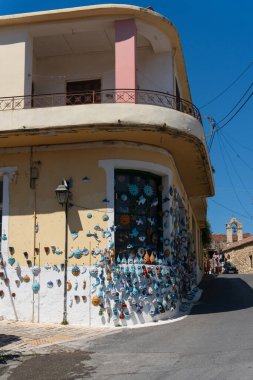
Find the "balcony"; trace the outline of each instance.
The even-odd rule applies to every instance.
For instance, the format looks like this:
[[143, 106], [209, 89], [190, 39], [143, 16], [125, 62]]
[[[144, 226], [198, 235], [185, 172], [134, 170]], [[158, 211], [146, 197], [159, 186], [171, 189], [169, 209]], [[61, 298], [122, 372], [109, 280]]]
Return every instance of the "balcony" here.
[[143, 146], [152, 146], [167, 150], [173, 157], [189, 196], [206, 196], [213, 193], [211, 168], [206, 147], [204, 134], [199, 111], [192, 103], [167, 93], [148, 90], [114, 90], [89, 91], [76, 93], [58, 93], [42, 95], [0, 98], [0, 135], [2, 148], [39, 146], [44, 145], [71, 144], [104, 142], [129, 142]]
[[198, 108], [188, 101], [167, 93], [149, 90], [143, 90], [137, 89], [135, 90], [113, 89], [95, 91], [90, 91], [70, 93], [59, 93], [28, 96], [4, 97], [0, 98], [0, 111], [23, 110], [25, 109], [40, 108], [82, 105], [101, 104], [110, 104], [119, 103], [147, 105], [162, 107], [179, 111], [187, 114], [197, 119], [201, 124], [201, 116]]

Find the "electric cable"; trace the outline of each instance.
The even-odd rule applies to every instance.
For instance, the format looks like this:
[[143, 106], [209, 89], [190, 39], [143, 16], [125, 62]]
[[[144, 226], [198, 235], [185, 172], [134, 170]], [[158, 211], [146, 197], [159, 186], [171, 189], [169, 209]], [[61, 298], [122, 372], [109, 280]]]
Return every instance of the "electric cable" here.
[[[233, 162], [230, 155], [226, 149], [225, 145], [223, 143], [223, 147], [226, 154], [235, 173], [239, 179], [239, 180], [241, 183], [245, 191], [248, 195], [251, 200], [253, 199], [253, 196], [248, 189], [245, 184], [238, 172], [235, 166], [234, 164], [233, 166]], [[223, 139], [223, 141], [226, 141], [223, 135], [221, 133], [221, 139]]]
[[227, 210], [228, 211], [233, 212], [231, 213], [236, 214], [242, 217], [247, 219], [251, 220], [253, 219], [239, 212], [229, 208], [229, 207], [226, 206], [218, 202], [211, 198], [208, 200], [214, 203]]
[[[211, 137], [208, 150], [209, 150], [209, 154], [210, 153], [212, 146], [214, 140], [215, 134], [225, 127], [231, 121], [232, 121], [235, 116], [243, 109], [250, 99], [252, 97], [253, 93], [253, 91], [246, 100], [240, 107], [232, 116], [226, 123], [219, 127], [213, 130], [213, 133]], [[230, 111], [227, 115], [227, 116], [222, 119], [223, 120], [232, 112]], [[245, 93], [243, 96], [238, 103], [238, 104], [245, 95]], [[218, 123], [214, 126], [217, 127]], [[248, 91], [247, 89], [246, 93]]]
[[231, 136], [230, 135], [228, 136], [227, 134], [227, 137], [228, 139], [233, 141], [238, 145], [247, 150], [253, 152], [253, 148], [248, 147], [241, 143], [237, 140]]
[[253, 171], [253, 167], [250, 166], [247, 161], [244, 160], [232, 145], [224, 134], [222, 134], [223, 138], [225, 139], [227, 143], [230, 147], [231, 149], [235, 154], [238, 159], [240, 159], [249, 170]]
[[217, 132], [224, 128], [239, 112], [243, 109], [253, 95], [253, 91], [248, 97], [246, 100], [240, 107], [232, 116], [226, 123], [219, 127], [216, 131]]
[[210, 152], [212, 147], [215, 135], [216, 131], [217, 132], [228, 124], [240, 111], [246, 104], [249, 100], [251, 97], [253, 93], [251, 93], [249, 97], [246, 100], [246, 101], [226, 123], [218, 128], [216, 127], [223, 121], [233, 112], [252, 87], [253, 85], [253, 81], [243, 94], [242, 96], [233, 107], [220, 121], [216, 123], [213, 118], [213, 125], [212, 133], [208, 147], [208, 151]]
[[209, 153], [210, 153], [214, 139], [216, 131], [215, 130], [214, 128], [213, 131], [213, 132], [211, 136], [208, 148]]
[[232, 113], [240, 103], [249, 91], [253, 85], [253, 81], [243, 94], [236, 104], [234, 106], [221, 120], [214, 124], [212, 133], [209, 144], [208, 149], [209, 153], [210, 153], [213, 143], [215, 135], [215, 133], [226, 126], [243, 108], [248, 102], [252, 96], [253, 94], [253, 92], [250, 94], [246, 100], [231, 117], [227, 122], [216, 129], [215, 128]]
[[208, 151], [210, 152], [213, 142], [215, 131], [216, 126], [216, 122], [214, 118], [211, 116], [202, 116], [202, 118], [206, 117], [209, 120], [211, 128], [213, 129], [211, 129], [211, 133], [210, 140], [208, 146]]
[[241, 77], [250, 69], [253, 64], [253, 62], [250, 62], [237, 78], [228, 86], [221, 92], [220, 93], [205, 104], [202, 106], [198, 108], [201, 109], [207, 106], [212, 103], [219, 98], [231, 88], [234, 84], [238, 82]]
[[240, 103], [242, 100], [246, 95], [249, 91], [253, 85], [253, 81], [250, 85], [239, 100], [235, 105], [230, 111], [227, 115], [217, 122], [217, 126], [219, 124], [229, 116], [233, 111]]
[[218, 135], [218, 140], [220, 148], [221, 153], [225, 167], [226, 173], [230, 182], [232, 188], [237, 200], [241, 206], [242, 208], [249, 217], [253, 220], [253, 217], [249, 214], [247, 210], [244, 206], [239, 197], [233, 182], [232, 179], [231, 175], [230, 175], [227, 163], [222, 149], [219, 133]]

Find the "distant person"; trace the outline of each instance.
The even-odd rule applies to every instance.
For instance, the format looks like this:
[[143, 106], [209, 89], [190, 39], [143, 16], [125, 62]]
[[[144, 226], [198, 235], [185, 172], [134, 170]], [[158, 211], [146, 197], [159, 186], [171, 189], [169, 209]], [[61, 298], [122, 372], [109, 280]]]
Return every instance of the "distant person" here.
[[220, 263], [219, 256], [218, 252], [214, 252], [213, 257], [213, 273], [218, 274], [219, 274]]

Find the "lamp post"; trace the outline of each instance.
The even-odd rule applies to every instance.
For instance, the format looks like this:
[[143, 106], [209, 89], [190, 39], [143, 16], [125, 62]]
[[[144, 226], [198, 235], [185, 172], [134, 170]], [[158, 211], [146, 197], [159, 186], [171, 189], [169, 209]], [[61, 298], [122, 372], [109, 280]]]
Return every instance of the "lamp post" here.
[[66, 325], [67, 323], [68, 325], [67, 316], [67, 278], [68, 256], [68, 216], [69, 200], [71, 193], [69, 190], [69, 188], [68, 184], [66, 180], [63, 180], [61, 184], [55, 189], [55, 191], [58, 201], [58, 202], [63, 208], [65, 205], [65, 251], [64, 272], [64, 298], [63, 317], [62, 324]]

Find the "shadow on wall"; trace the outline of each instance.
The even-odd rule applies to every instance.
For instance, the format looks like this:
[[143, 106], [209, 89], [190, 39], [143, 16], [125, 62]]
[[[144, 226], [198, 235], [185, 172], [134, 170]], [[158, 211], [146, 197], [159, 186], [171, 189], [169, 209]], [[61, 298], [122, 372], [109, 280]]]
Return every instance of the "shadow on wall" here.
[[212, 275], [205, 275], [199, 287], [204, 290], [199, 303], [192, 308], [191, 315], [203, 314], [207, 314], [227, 312], [240, 310], [249, 308], [253, 307], [253, 289], [244, 281], [240, 278], [236, 277], [216, 277]]
[[83, 230], [82, 222], [81, 221], [80, 216], [80, 212], [78, 211], [82, 210], [75, 207], [71, 207], [69, 211], [69, 227], [70, 231], [74, 231], [79, 232]]

